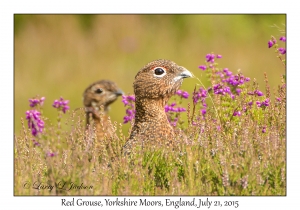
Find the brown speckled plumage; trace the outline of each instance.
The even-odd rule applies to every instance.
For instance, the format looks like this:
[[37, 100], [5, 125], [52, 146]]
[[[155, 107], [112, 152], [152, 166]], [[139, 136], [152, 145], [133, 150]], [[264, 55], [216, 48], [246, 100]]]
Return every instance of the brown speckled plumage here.
[[[191, 77], [191, 73], [183, 67], [169, 60], [160, 59], [151, 62], [144, 66], [136, 75], [134, 83], [134, 91], [136, 98], [136, 107], [135, 122], [128, 140], [123, 147], [125, 154], [130, 152], [131, 148], [134, 148], [133, 144], [139, 141], [146, 142], [159, 141], [171, 141], [175, 135], [173, 128], [168, 121], [164, 108], [171, 96], [174, 95], [181, 85], [184, 78]], [[159, 68], [163, 70], [156, 70]], [[161, 72], [165, 73], [160, 74]]]
[[[85, 107], [86, 113], [86, 120], [87, 128], [91, 123], [91, 117], [95, 125], [97, 134], [97, 138], [99, 139], [104, 138], [105, 132], [110, 138], [112, 133], [108, 124], [107, 119], [108, 118], [107, 113], [110, 104], [114, 102], [118, 97], [123, 94], [123, 93], [114, 82], [107, 80], [101, 80], [91, 84], [87, 87], [83, 94], [83, 103]], [[101, 111], [102, 111], [103, 115], [101, 115]], [[101, 110], [101, 106], [103, 110]]]

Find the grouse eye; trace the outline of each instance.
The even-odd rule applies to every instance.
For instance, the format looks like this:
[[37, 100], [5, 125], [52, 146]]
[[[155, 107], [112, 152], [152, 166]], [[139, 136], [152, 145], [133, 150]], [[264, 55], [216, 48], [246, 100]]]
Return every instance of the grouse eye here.
[[104, 91], [100, 88], [99, 88], [95, 90], [96, 91], [94, 92], [99, 94], [103, 92]]
[[154, 69], [154, 76], [157, 77], [161, 77], [165, 76], [166, 72], [166, 70], [162, 67], [158, 67]]
[[161, 68], [156, 68], [155, 70], [155, 74], [158, 75], [162, 75], [165, 71]]

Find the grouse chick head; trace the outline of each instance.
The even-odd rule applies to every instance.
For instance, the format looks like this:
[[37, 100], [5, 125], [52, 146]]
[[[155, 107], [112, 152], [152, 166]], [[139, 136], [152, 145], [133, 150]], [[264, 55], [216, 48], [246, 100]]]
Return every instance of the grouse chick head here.
[[94, 83], [87, 87], [83, 94], [83, 101], [84, 105], [87, 109], [98, 110], [100, 109], [100, 105], [104, 107], [104, 111], [107, 111], [109, 105], [115, 101], [118, 97], [118, 96], [123, 95], [123, 93], [121, 89], [113, 82], [108, 80], [101, 80]]

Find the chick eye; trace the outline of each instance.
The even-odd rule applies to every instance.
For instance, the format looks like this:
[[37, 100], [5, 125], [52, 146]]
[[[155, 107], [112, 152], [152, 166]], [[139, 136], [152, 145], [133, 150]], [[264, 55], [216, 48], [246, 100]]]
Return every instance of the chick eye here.
[[103, 92], [103, 89], [99, 88], [95, 90], [96, 91], [94, 92], [99, 94]]
[[158, 67], [154, 69], [154, 76], [157, 77], [163, 77], [166, 73], [165, 69], [161, 67]]

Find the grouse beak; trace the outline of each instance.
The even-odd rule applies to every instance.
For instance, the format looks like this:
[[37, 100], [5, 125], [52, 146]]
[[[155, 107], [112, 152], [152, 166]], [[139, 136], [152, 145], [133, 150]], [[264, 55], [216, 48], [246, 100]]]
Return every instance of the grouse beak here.
[[186, 69], [185, 68], [181, 66], [180, 68], [182, 71], [174, 78], [174, 82], [178, 82], [176, 81], [186, 78], [192, 77], [192, 76], [191, 72]]
[[115, 94], [115, 95], [120, 96], [120, 95], [124, 95], [124, 92], [120, 89], [116, 91]]
[[192, 77], [192, 76], [191, 72], [186, 69], [183, 67], [182, 66], [183, 71], [181, 72], [179, 76], [181, 76], [183, 78], [187, 78]]

